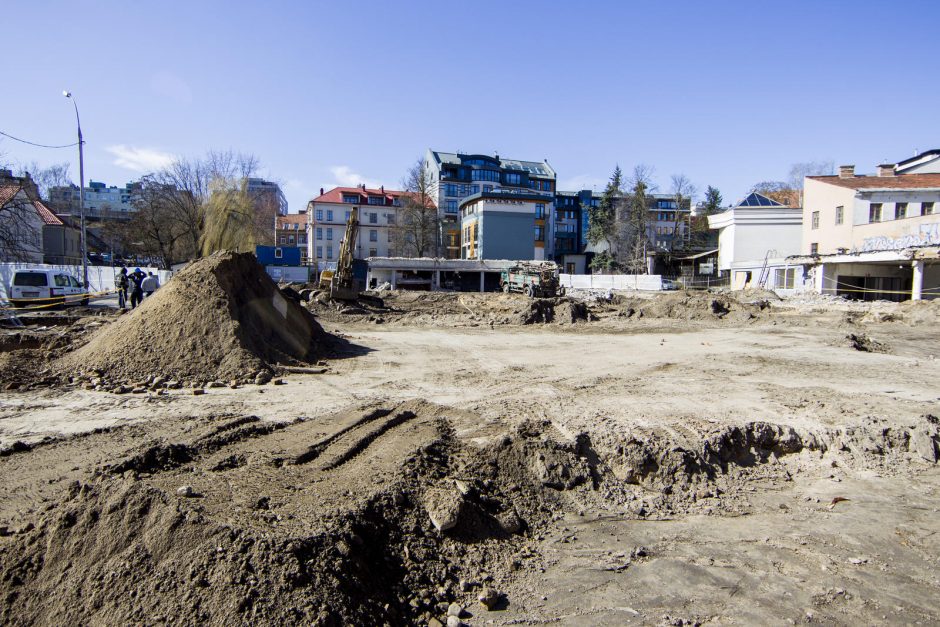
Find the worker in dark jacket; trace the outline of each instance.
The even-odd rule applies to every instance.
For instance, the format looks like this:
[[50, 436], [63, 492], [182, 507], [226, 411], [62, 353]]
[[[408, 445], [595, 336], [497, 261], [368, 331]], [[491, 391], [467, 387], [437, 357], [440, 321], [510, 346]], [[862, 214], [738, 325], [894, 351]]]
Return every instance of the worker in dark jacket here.
[[129, 287], [128, 287], [132, 309], [141, 303], [143, 297], [142, 282], [145, 276], [143, 272], [137, 267], [134, 272], [129, 275]]
[[115, 285], [117, 290], [119, 307], [126, 310], [127, 302], [129, 281], [127, 273], [127, 268], [122, 266], [120, 271], [115, 280]]

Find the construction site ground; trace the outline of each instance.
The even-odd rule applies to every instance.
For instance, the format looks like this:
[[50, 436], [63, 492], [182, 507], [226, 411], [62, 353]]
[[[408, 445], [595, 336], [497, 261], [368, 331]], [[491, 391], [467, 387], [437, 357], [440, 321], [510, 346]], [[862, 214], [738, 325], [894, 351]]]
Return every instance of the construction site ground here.
[[[823, 298], [781, 301], [770, 295], [584, 294], [554, 302], [551, 316], [521, 296], [385, 293], [382, 305], [312, 303], [310, 308], [330, 338], [321, 368], [276, 372], [283, 385], [243, 383], [152, 391], [118, 394], [62, 383], [0, 391], [0, 623], [167, 624], [446, 624], [449, 608], [469, 625], [778, 624], [935, 624], [940, 622], [940, 466], [936, 465], [940, 418], [940, 311], [934, 303], [844, 303]], [[110, 323], [100, 316], [75, 323], [75, 335]]]

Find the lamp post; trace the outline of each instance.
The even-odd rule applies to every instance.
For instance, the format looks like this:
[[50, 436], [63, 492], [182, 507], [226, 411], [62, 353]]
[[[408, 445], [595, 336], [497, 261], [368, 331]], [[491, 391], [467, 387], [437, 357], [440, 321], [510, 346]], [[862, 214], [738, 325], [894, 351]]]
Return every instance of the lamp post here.
[[86, 227], [84, 203], [84, 184], [83, 161], [83, 141], [79, 115], [76, 101], [70, 91], [63, 91], [63, 96], [71, 100], [75, 111], [78, 137], [80, 177], [80, 234], [81, 240], [80, 245], [81, 249], [84, 287], [88, 287], [87, 247], [86, 238]]

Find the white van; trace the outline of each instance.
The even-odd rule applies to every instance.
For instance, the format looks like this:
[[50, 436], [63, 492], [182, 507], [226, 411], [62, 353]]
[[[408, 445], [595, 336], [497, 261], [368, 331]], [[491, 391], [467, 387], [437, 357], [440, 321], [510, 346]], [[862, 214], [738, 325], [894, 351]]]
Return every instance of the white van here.
[[88, 305], [87, 291], [75, 277], [61, 270], [47, 269], [24, 269], [15, 271], [8, 295], [11, 303], [15, 307], [33, 307], [53, 305]]

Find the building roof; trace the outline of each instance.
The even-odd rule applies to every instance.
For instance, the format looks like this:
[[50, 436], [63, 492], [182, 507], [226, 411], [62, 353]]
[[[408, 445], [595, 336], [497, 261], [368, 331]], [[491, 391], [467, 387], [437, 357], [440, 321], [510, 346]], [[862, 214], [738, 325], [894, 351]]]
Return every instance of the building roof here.
[[386, 204], [390, 204], [396, 199], [405, 193], [401, 191], [378, 189], [371, 189], [359, 187], [336, 187], [313, 199], [313, 202], [332, 203], [343, 203], [343, 195], [357, 194], [360, 198], [359, 204], [368, 204], [368, 196], [385, 196]]
[[456, 165], [462, 164], [462, 157], [468, 158], [472, 158], [476, 156], [484, 156], [490, 159], [498, 159], [501, 168], [509, 170], [523, 171], [533, 176], [541, 177], [556, 178], [556, 174], [554, 170], [546, 161], [540, 162], [521, 160], [503, 158], [496, 156], [441, 152], [432, 150], [431, 153], [438, 162]]
[[276, 228], [283, 228], [283, 225], [291, 225], [298, 224], [303, 225], [307, 223], [308, 215], [299, 213], [297, 214], [290, 214], [277, 216], [276, 223]]
[[784, 207], [785, 205], [756, 192], [752, 192], [741, 201], [735, 206], [739, 207]]
[[[58, 226], [64, 226], [63, 221], [56, 216], [54, 212], [47, 207], [41, 200], [35, 199], [29, 199], [29, 201], [33, 206], [43, 223], [47, 225]], [[13, 200], [21, 190], [27, 192], [21, 185], [0, 185], [0, 206], [5, 205]], [[30, 194], [26, 194], [28, 198]]]
[[898, 162], [895, 167], [899, 170], [904, 169], [907, 165], [912, 165], [916, 162], [923, 160], [924, 161], [932, 160], [934, 158], [940, 157], [940, 149], [931, 149], [909, 158]]
[[871, 190], [878, 189], [890, 189], [894, 190], [909, 189], [940, 188], [940, 173], [900, 174], [890, 176], [860, 175], [844, 178], [837, 175], [817, 176], [810, 176], [806, 178], [837, 186], [856, 190], [867, 189]]
[[64, 224], [41, 200], [33, 200], [32, 203], [44, 224], [56, 226], [63, 226]]

